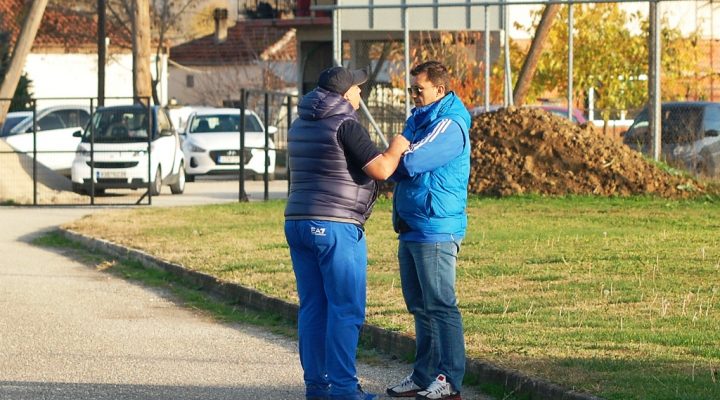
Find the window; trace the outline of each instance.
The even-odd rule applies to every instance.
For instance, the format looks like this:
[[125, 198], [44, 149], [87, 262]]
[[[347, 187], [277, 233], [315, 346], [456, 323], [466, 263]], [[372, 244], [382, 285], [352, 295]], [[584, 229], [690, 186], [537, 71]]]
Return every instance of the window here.
[[[65, 128], [65, 124], [63, 122], [62, 118], [56, 113], [51, 113], [37, 121], [37, 130], [40, 131], [48, 130], [59, 129]], [[29, 130], [32, 131], [32, 126]]]
[[194, 86], [194, 75], [186, 75], [186, 87], [191, 88], [195, 87]]
[[146, 109], [114, 109], [112, 110], [103, 110], [95, 113], [92, 121], [82, 140], [87, 143], [90, 139], [90, 135], [94, 133], [94, 139], [96, 143], [128, 142], [143, 141], [147, 140]]
[[649, 130], [648, 113], [647, 109], [644, 109], [635, 119], [633, 125], [628, 130], [625, 135], [625, 142], [636, 146], [641, 147], [651, 142], [650, 134]]
[[689, 105], [685, 106], [661, 108], [662, 142], [668, 144], [686, 144], [691, 143], [696, 140], [701, 127], [703, 110], [702, 107]]
[[[239, 115], [203, 115], [193, 118], [189, 131], [193, 133], [220, 132], [239, 132], [239, 124], [240, 120]], [[245, 115], [245, 132], [262, 132], [261, 126], [257, 118], [253, 115]]]
[[703, 120], [704, 128], [704, 132], [705, 136], [718, 136], [720, 133], [720, 107], [714, 106], [709, 106], [705, 108], [704, 122]]
[[67, 110], [64, 110], [56, 112], [64, 122], [66, 127], [84, 127], [89, 119], [89, 113], [83, 110], [79, 109], [71, 109]]

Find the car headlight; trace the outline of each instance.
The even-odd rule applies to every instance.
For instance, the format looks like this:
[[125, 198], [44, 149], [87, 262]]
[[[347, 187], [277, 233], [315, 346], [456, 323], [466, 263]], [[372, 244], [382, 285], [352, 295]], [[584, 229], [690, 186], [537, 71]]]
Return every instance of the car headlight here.
[[191, 143], [187, 145], [187, 147], [191, 153], [192, 152], [202, 153], [206, 151], [205, 149], [196, 145], [192, 143]]

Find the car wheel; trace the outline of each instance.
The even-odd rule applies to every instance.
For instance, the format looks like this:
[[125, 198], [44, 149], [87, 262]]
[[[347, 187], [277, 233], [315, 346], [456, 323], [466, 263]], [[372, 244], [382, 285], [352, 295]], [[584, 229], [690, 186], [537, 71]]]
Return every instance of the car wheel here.
[[159, 165], [158, 167], [155, 176], [154, 180], [151, 185], [150, 190], [150, 194], [154, 196], [156, 196], [160, 195], [162, 187], [162, 178], [161, 169]]
[[181, 165], [179, 169], [177, 181], [174, 184], [170, 185], [171, 193], [174, 194], [182, 194], [184, 191], [185, 187], [186, 177], [184, 167], [184, 165]]

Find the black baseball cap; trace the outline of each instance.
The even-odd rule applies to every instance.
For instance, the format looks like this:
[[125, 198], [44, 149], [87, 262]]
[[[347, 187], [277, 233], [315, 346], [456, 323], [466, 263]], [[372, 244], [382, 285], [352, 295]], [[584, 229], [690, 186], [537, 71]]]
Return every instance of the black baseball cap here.
[[318, 86], [330, 91], [343, 95], [354, 85], [362, 84], [368, 80], [368, 72], [364, 69], [352, 70], [339, 66], [324, 69], [321, 73], [318, 80]]

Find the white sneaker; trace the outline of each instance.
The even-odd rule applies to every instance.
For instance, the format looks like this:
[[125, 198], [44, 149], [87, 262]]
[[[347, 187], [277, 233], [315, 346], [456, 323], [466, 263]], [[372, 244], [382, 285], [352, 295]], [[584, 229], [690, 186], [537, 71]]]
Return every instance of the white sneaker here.
[[416, 394], [416, 399], [421, 400], [425, 399], [432, 400], [440, 399], [453, 400], [461, 400], [460, 393], [454, 390], [451, 384], [446, 381], [446, 377], [440, 373], [434, 382], [432, 382], [428, 388], [420, 391]]
[[416, 395], [422, 388], [417, 385], [412, 379], [412, 373], [406, 377], [399, 383], [393, 386], [387, 388], [386, 393], [391, 397], [415, 397]]

